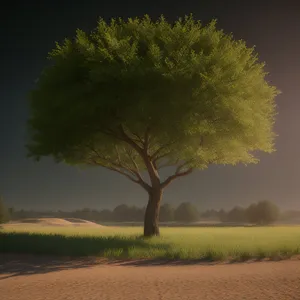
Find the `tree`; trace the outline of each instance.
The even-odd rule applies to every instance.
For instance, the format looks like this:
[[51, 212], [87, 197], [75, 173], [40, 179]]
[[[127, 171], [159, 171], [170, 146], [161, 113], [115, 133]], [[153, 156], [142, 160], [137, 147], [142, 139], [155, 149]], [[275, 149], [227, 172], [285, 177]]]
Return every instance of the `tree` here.
[[139, 222], [143, 221], [144, 210], [145, 209], [134, 206], [131, 206], [130, 209], [130, 214], [129, 218], [130, 217], [129, 221]]
[[198, 220], [199, 218], [199, 214], [196, 207], [190, 203], [189, 202], [185, 202], [183, 203], [182, 203], [176, 208], [175, 213], [175, 220], [179, 222], [194, 222]]
[[116, 206], [113, 211], [114, 220], [116, 221], [125, 222], [123, 221], [128, 221], [128, 216], [130, 212], [130, 210], [129, 206], [125, 204], [121, 204], [121, 205]]
[[160, 213], [159, 220], [163, 222], [169, 222], [174, 221], [175, 215], [175, 211], [173, 207], [173, 206], [168, 203], [166, 203], [162, 205], [160, 209]]
[[201, 217], [206, 218], [216, 218], [220, 215], [219, 214], [215, 209], [210, 209], [206, 211], [201, 214]]
[[239, 206], [235, 206], [234, 208], [230, 210], [227, 214], [226, 220], [229, 222], [235, 222], [242, 223], [246, 221], [245, 209]]
[[254, 203], [250, 204], [248, 208], [247, 208], [245, 213], [246, 215], [247, 220], [248, 222], [253, 224], [257, 223], [259, 219], [258, 214], [257, 207], [257, 203]]
[[5, 205], [2, 197], [0, 195], [0, 224], [7, 222], [9, 220], [9, 216], [8, 211]]
[[218, 215], [219, 220], [222, 222], [226, 222], [227, 220], [227, 214], [225, 210], [224, 209], [220, 209], [222, 210], [219, 210]]
[[139, 208], [135, 206], [129, 206], [125, 204], [121, 204], [116, 207], [115, 208], [113, 211], [114, 220], [120, 222], [126, 222], [130, 221], [133, 222], [137, 222], [143, 220], [139, 217], [143, 214], [143, 209]]
[[[147, 16], [140, 19], [112, 20], [108, 23], [101, 19], [93, 32], [87, 33], [78, 29], [75, 37], [56, 44], [56, 48], [49, 54], [50, 63], [43, 71], [30, 95], [29, 139], [27, 146], [29, 155], [37, 160], [45, 156], [52, 156], [58, 162], [87, 167], [100, 166], [121, 174], [144, 189], [149, 197], [144, 220], [144, 236], [159, 235], [158, 221], [160, 205], [164, 189], [176, 179], [189, 174], [196, 169], [205, 169], [211, 164], [234, 165], [240, 163], [257, 163], [258, 159], [254, 155], [257, 151], [272, 152], [274, 147], [273, 125], [276, 111], [274, 100], [279, 91], [266, 81], [266, 73], [253, 48], [248, 48], [245, 43], [217, 29], [215, 20], [205, 26], [191, 16], [180, 19], [171, 25], [162, 17], [155, 22]], [[160, 169], [173, 166], [175, 172], [164, 179], [160, 175]]]
[[260, 201], [259, 203], [253, 204], [249, 206], [246, 212], [247, 217], [250, 223], [265, 225], [271, 224], [278, 220], [280, 212], [278, 206], [273, 203], [269, 201]]
[[104, 209], [99, 212], [99, 217], [97, 221], [102, 221], [106, 222], [114, 220], [113, 219], [113, 212], [111, 210], [107, 209]]
[[8, 213], [11, 220], [14, 216], [15, 211], [14, 207], [10, 207], [8, 209]]

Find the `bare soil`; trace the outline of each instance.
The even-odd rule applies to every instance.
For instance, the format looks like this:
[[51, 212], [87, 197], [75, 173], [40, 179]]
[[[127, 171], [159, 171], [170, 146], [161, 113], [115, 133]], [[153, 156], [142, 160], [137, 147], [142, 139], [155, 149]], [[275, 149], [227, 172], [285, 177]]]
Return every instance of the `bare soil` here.
[[43, 226], [49, 227], [50, 226], [61, 226], [65, 227], [76, 226], [86, 226], [103, 227], [103, 226], [96, 223], [76, 218], [26, 218], [28, 219], [23, 219], [15, 221], [10, 222], [4, 226], [8, 227], [11, 226], [9, 225], [16, 226], [24, 226], [24, 224], [28, 225]]
[[116, 262], [103, 261], [93, 258], [78, 259], [74, 260], [68, 259], [58, 259], [46, 257], [13, 256], [0, 254], [0, 283], [1, 299], [10, 300], [46, 300], [50, 299], [61, 300], [99, 300], [140, 299], [162, 300], [166, 299], [179, 300], [195, 299], [208, 300], [300, 300], [300, 259], [276, 262], [263, 262], [232, 264], [188, 265], [183, 262], [173, 262], [173, 264], [157, 261], [138, 261]]

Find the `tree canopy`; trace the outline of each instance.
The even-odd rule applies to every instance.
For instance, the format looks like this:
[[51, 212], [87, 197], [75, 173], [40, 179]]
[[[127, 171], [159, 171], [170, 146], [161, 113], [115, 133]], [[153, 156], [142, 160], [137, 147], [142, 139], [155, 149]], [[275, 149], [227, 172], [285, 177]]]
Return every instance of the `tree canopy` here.
[[112, 20], [110, 24], [101, 19], [96, 29], [90, 35], [78, 29], [74, 39], [67, 39], [50, 53], [51, 65], [46, 67], [30, 97], [31, 109], [30, 128], [32, 133], [29, 148], [31, 154], [38, 158], [45, 155], [52, 155], [57, 159], [72, 164], [102, 165], [109, 168], [124, 169], [135, 169], [135, 164], [141, 169], [145, 169], [145, 165], [128, 143], [123, 143], [126, 135], [142, 148], [148, 133], [148, 154], [160, 165], [160, 156], [167, 157], [167, 164], [172, 165], [178, 164], [178, 160], [188, 162], [189, 167], [204, 168], [210, 163], [223, 164], [250, 163], [258, 161], [253, 155], [254, 150], [272, 152], [274, 136], [272, 129], [275, 113], [274, 97], [277, 93], [275, 87], [269, 85], [265, 79], [264, 63], [259, 63], [253, 48], [247, 48], [244, 41], [235, 41], [232, 36], [216, 29], [215, 20], [205, 27], [191, 17], [180, 19], [172, 26], [163, 18], [156, 22], [151, 21], [147, 16], [142, 19]]
[[[150, 193], [164, 188], [176, 178], [189, 174], [194, 169], [203, 169], [212, 164], [256, 163], [258, 159], [253, 155], [258, 151], [271, 152], [275, 149], [273, 127], [276, 111], [274, 99], [279, 91], [267, 82], [264, 68], [253, 48], [248, 48], [244, 41], [238, 40], [216, 28], [216, 20], [204, 26], [190, 15], [171, 24], [162, 17], [155, 22], [147, 16], [141, 18], [117, 19], [106, 22], [101, 18], [96, 27], [90, 34], [78, 29], [74, 38], [67, 38], [49, 53], [50, 64], [43, 71], [30, 95], [30, 115], [29, 122], [30, 138], [28, 145], [29, 154], [38, 160], [43, 156], [51, 156], [68, 164], [86, 166], [102, 166], [122, 174], [140, 185]], [[176, 166], [175, 173], [164, 179], [160, 178], [159, 170], [167, 166]], [[149, 174], [150, 184], [142, 177], [142, 170]], [[156, 193], [157, 200], [161, 198], [161, 193]]]

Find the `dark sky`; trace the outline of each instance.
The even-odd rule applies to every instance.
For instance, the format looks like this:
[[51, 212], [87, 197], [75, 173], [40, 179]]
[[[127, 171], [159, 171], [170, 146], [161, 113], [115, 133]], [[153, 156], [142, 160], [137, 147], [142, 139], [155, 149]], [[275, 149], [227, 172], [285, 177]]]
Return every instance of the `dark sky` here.
[[77, 27], [88, 31], [95, 27], [98, 18], [125, 17], [141, 16], [146, 13], [155, 18], [163, 13], [170, 22], [180, 16], [193, 13], [194, 17], [206, 22], [213, 18], [218, 18], [218, 27], [233, 33], [234, 37], [246, 40], [249, 46], [255, 45], [261, 60], [266, 61], [271, 80], [283, 93], [277, 99], [279, 113], [275, 129], [279, 136], [276, 142], [277, 153], [269, 155], [262, 155], [260, 165], [230, 167], [216, 166], [204, 171], [200, 171], [174, 182], [165, 192], [165, 201], [175, 204], [182, 201], [191, 201], [203, 208], [228, 208], [237, 204], [246, 205], [251, 202], [268, 198], [283, 207], [300, 209], [300, 101], [300, 0], [270, 1], [232, 1], [228, 0], [210, 1], [153, 1], [149, 2], [141, 1], [137, 4], [133, 1], [84, 1], [39, 1], [44, 4], [30, 4], [38, 1], [9, 2], [6, 7], [1, 7], [0, 46], [1, 55], [0, 124], [0, 192], [4, 197], [7, 204], [20, 208], [49, 209], [71, 209], [84, 207], [101, 208], [111, 208], [120, 203], [135, 204], [141, 206], [146, 204], [147, 196], [141, 188], [119, 175], [101, 168], [83, 171], [70, 167], [53, 163], [51, 159], [45, 159], [38, 163], [27, 160], [24, 146], [26, 133], [26, 122], [28, 111], [26, 95], [45, 64], [47, 54], [54, 46], [54, 41], [61, 41], [64, 37], [73, 35]]

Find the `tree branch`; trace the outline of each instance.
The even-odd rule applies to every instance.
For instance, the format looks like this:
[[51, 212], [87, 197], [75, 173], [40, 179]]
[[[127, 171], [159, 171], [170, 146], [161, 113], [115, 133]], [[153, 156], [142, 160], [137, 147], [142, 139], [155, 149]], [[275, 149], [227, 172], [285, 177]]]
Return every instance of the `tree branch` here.
[[165, 153], [157, 156], [155, 156], [157, 157], [152, 160], [155, 162], [157, 162], [161, 159], [166, 157], [172, 153], [170, 152]]
[[[110, 136], [121, 141], [125, 141], [126, 142], [123, 135], [114, 131], [114, 130], [107, 128], [109, 129], [105, 129], [100, 128], [96, 129], [103, 134]], [[132, 138], [130, 139], [138, 145], [139, 142], [142, 146], [143, 144], [143, 140], [136, 134], [133, 133], [131, 134], [135, 136], [135, 138]], [[129, 139], [129, 136], [128, 137]]]
[[147, 127], [145, 132], [145, 136], [144, 139], [145, 139], [144, 143], [144, 147], [147, 152], [148, 155], [148, 150], [150, 139], [149, 132], [150, 134], [150, 129], [151, 128]]
[[143, 150], [133, 139], [129, 137], [127, 133], [126, 133], [122, 124], [119, 127], [119, 129], [124, 141], [134, 148], [138, 153], [142, 155], [143, 151]]
[[154, 161], [156, 161], [168, 155], [169, 153], [170, 152], [159, 155], [161, 151], [163, 151], [166, 147], [167, 146], [163, 146], [158, 149], [151, 155], [151, 159]]
[[137, 179], [136, 179], [120, 169], [119, 169], [112, 167], [106, 166], [102, 166], [108, 169], [119, 173], [120, 174], [124, 175], [125, 176], [132, 181], [136, 183], [140, 184], [140, 181]]
[[[182, 171], [183, 168], [193, 161], [193, 159], [191, 159], [178, 166], [176, 170], [174, 175], [169, 176], [165, 181], [161, 183], [161, 187], [164, 188], [177, 178], [188, 175], [189, 174], [193, 172], [193, 168], [191, 167], [184, 171]], [[203, 136], [201, 136], [200, 139], [199, 145], [202, 146], [203, 146]], [[164, 165], [160, 166], [160, 168], [164, 167], [169, 165], [167, 164]], [[179, 162], [178, 160], [177, 163]]]
[[95, 164], [93, 165], [98, 165], [110, 170], [116, 172], [125, 176], [130, 180], [135, 183], [139, 184], [142, 187], [148, 192], [150, 191], [151, 187], [145, 182], [139, 178], [135, 178], [132, 176], [128, 174], [124, 171], [122, 169], [111, 166], [110, 166], [103, 164], [102, 164], [95, 160], [91, 158], [89, 159]]
[[123, 169], [132, 173], [132, 175], [135, 175], [134, 171], [132, 169], [121, 163], [119, 153], [117, 150], [117, 146], [116, 149], [118, 158], [118, 162], [116, 163], [108, 159], [104, 156], [99, 153], [96, 149], [91, 146], [86, 145], [96, 156], [97, 157], [101, 160], [105, 161], [113, 166], [113, 167]]
[[194, 160], [192, 159], [189, 160], [183, 163], [176, 168], [175, 174], [168, 177], [165, 181], [161, 183], [161, 187], [164, 188], [168, 185], [174, 180], [179, 177], [181, 177], [190, 174], [193, 170], [192, 166], [185, 171], [182, 171], [182, 169], [190, 163], [190, 162]]
[[134, 165], [135, 171], [136, 176], [140, 179], [138, 180], [145, 182], [141, 174], [140, 175], [140, 171], [138, 166], [135, 160], [131, 154], [125, 146], [124, 149], [125, 150], [133, 165]]
[[192, 173], [193, 169], [194, 168], [191, 168], [187, 169], [188, 170], [182, 172], [178, 172], [176, 171], [174, 175], [168, 177], [165, 181], [161, 183], [161, 187], [164, 188], [167, 186], [173, 181], [177, 178], [187, 175], [191, 173]]
[[152, 161], [150, 156], [148, 156], [147, 152], [147, 148], [144, 148], [144, 149], [140, 147], [129, 137], [125, 131], [123, 126], [121, 125], [120, 124], [119, 128], [122, 135], [127, 143], [133, 147], [142, 158], [148, 171], [152, 186], [156, 186], [160, 185], [160, 180], [159, 175], [156, 168]]
[[143, 146], [144, 145], [144, 141], [142, 139], [138, 134], [131, 132], [131, 133], [136, 139], [133, 140], [137, 143], [139, 143]]
[[160, 159], [165, 157], [169, 155], [172, 152], [168, 151], [167, 153], [160, 154], [163, 150], [170, 146], [174, 145], [176, 143], [174, 142], [170, 142], [170, 143], [163, 145], [156, 150], [151, 156], [151, 159], [156, 162]]
[[124, 139], [115, 132], [112, 130], [108, 129], [104, 130], [105, 129], [99, 129], [99, 133], [100, 132], [106, 135], [116, 138], [116, 139], [124, 141]]
[[[132, 181], [142, 186], [145, 190], [149, 191], [151, 188], [143, 179], [139, 172], [122, 163], [120, 159], [120, 155], [118, 150], [116, 146], [117, 157], [118, 155], [118, 161], [117, 163], [112, 161], [108, 159], [102, 155], [93, 147], [89, 145], [84, 145], [95, 154], [97, 158], [108, 163], [108, 165], [103, 163], [99, 163], [97, 160], [92, 157], [90, 157], [90, 159], [95, 165], [99, 165], [106, 168], [119, 173], [125, 176]], [[132, 173], [131, 174], [131, 175], [127, 173], [126, 172]]]
[[[175, 165], [173, 164], [171, 164], [168, 160], [167, 162], [160, 164], [157, 166], [157, 169], [161, 169], [167, 167], [171, 167]], [[157, 165], [156, 161], [155, 164]]]

